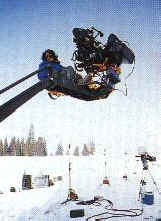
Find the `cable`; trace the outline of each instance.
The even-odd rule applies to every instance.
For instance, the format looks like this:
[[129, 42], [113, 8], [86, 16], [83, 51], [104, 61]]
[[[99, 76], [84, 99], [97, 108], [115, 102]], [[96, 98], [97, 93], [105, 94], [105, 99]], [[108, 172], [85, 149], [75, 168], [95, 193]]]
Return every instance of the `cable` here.
[[101, 203], [95, 200], [90, 200], [86, 201], [81, 201], [76, 204], [78, 205], [90, 205], [101, 206]]
[[123, 93], [124, 96], [127, 96], [127, 84], [125, 82], [125, 91], [119, 89], [115, 89], [114, 87], [114, 90], [118, 91], [122, 93]]
[[95, 199], [84, 201], [80, 201], [75, 204], [80, 205], [86, 205], [103, 206], [102, 203], [104, 202], [108, 202], [109, 205], [104, 207], [107, 211], [102, 213], [96, 214], [86, 218], [86, 221], [87, 221], [95, 217], [106, 215], [110, 215], [112, 216], [105, 217], [101, 217], [101, 220], [105, 219], [103, 220], [109, 219], [115, 217], [115, 218], [122, 217], [134, 217], [142, 215], [143, 211], [143, 209], [127, 209], [129, 210], [124, 209], [124, 210], [119, 209], [115, 209], [114, 210], [112, 201], [102, 198], [104, 199], [99, 200]]
[[[126, 210], [112, 209], [108, 209], [108, 211], [106, 212], [95, 215], [92, 216], [87, 218], [86, 221], [90, 220], [90, 219], [98, 216], [107, 215], [111, 215], [113, 216], [104, 217], [99, 218], [102, 220], [104, 219], [104, 220], [112, 218], [125, 217], [134, 217], [142, 215], [143, 211], [144, 210], [138, 209], [132, 209]], [[124, 212], [122, 213], [115, 213], [117, 212]], [[108, 212], [111, 211], [113, 212]]]
[[134, 71], [135, 67], [135, 58], [134, 60], [134, 64], [132, 69], [129, 74], [125, 77], [125, 80], [127, 80], [131, 75]]
[[[113, 202], [107, 199], [95, 199], [95, 198], [91, 200], [81, 201], [80, 201], [75, 204], [80, 205], [85, 205], [90, 206], [88, 205], [101, 206], [105, 206], [101, 203], [106, 202], [110, 205], [107, 206], [107, 205], [103, 208], [107, 210], [108, 211], [97, 214], [91, 216], [86, 218], [86, 221], [91, 220], [89, 219], [95, 218], [99, 216], [103, 216], [99, 219], [104, 220], [110, 219], [116, 217], [114, 218], [125, 217], [132, 217], [141, 216], [143, 213], [143, 208], [141, 209], [114, 209], [113, 206]], [[69, 199], [68, 199], [62, 203], [61, 204], [61, 205], [65, 204], [70, 201], [73, 201]], [[108, 215], [107, 217], [103, 217], [105, 216], [103, 215]]]

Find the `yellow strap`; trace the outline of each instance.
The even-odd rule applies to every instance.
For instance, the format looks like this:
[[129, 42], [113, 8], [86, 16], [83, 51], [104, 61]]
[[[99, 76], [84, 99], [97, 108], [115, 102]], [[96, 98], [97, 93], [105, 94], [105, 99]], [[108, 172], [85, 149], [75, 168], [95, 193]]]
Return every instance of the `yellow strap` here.
[[49, 93], [53, 95], [58, 97], [63, 96], [64, 96], [64, 93], [54, 90], [53, 91], [49, 91]]

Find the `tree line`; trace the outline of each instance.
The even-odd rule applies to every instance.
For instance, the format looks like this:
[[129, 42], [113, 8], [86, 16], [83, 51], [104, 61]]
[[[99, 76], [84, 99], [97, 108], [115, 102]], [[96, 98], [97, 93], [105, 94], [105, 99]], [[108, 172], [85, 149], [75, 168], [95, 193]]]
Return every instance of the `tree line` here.
[[88, 144], [84, 144], [82, 149], [81, 151], [79, 146], [76, 146], [73, 152], [71, 153], [70, 153], [71, 151], [69, 149], [65, 152], [63, 145], [60, 142], [57, 146], [57, 148], [55, 154], [57, 156], [67, 155], [71, 154], [75, 156], [87, 156], [94, 155], [95, 151], [95, 144], [92, 142], [91, 142], [87, 145]]
[[29, 134], [26, 140], [24, 139], [26, 138], [19, 139], [21, 138], [12, 137], [9, 141], [7, 137], [4, 140], [0, 139], [0, 156], [47, 156], [47, 147], [45, 138], [41, 137], [38, 137], [38, 139], [35, 139], [34, 132], [34, 127], [32, 123], [29, 130]]
[[[25, 139], [26, 138], [21, 138], [21, 139], [14, 136], [9, 140], [7, 137], [4, 140], [0, 139], [0, 156], [47, 156], [48, 154], [46, 141], [44, 137], [38, 137], [38, 139], [35, 138], [34, 126], [31, 124], [29, 131], [28, 137]], [[55, 153], [56, 156], [66, 155], [73, 154], [71, 155], [78, 156], [87, 156], [94, 155], [95, 151], [95, 145], [93, 141], [89, 141], [91, 142], [88, 144], [84, 144], [82, 149], [77, 145], [74, 149], [72, 153], [71, 152], [71, 150], [69, 154], [69, 149], [65, 150], [62, 144], [58, 143]]]

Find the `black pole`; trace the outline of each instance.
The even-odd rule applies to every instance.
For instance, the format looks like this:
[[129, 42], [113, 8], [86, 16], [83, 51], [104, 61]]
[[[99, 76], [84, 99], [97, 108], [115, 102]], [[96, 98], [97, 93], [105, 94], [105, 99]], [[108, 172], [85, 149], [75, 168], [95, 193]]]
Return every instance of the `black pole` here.
[[14, 87], [27, 79], [33, 76], [42, 71], [46, 69], [47, 68], [43, 68], [43, 69], [40, 70], [40, 69], [33, 72], [22, 78], [11, 84], [5, 88], [4, 88], [0, 90], [0, 94], [1, 94]]
[[49, 85], [49, 80], [45, 81], [40, 81], [26, 90], [21, 93], [13, 98], [2, 105], [0, 107], [0, 122], [2, 122], [4, 120], [14, 112], [18, 108], [22, 105], [29, 100], [38, 93], [44, 89]]
[[71, 167], [70, 154], [70, 149], [71, 145], [69, 143], [69, 188], [68, 199], [71, 200], [70, 191], [71, 193]]

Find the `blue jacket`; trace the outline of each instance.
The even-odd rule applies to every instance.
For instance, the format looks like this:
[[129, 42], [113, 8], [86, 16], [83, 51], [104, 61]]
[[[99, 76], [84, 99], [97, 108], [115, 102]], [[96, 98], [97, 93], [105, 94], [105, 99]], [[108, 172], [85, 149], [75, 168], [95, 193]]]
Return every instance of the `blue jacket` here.
[[[48, 62], [44, 60], [44, 61], [41, 62], [39, 66], [39, 69], [41, 69], [47, 66], [48, 65], [50, 65], [53, 69], [53, 70], [57, 71], [61, 71], [65, 68], [63, 66], [57, 63], [52, 62]], [[46, 68], [46, 70], [39, 72], [38, 75], [39, 80], [43, 80], [47, 78], [48, 76], [48, 71]]]

